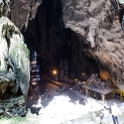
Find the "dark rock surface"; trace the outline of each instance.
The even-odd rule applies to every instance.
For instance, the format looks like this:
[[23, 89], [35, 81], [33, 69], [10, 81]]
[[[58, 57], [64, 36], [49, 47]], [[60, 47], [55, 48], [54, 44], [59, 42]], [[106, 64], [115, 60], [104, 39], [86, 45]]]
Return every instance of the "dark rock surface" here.
[[10, 98], [6, 100], [0, 102], [0, 119], [4, 117], [8, 117], [9, 118], [19, 116], [24, 117], [26, 114], [26, 102], [24, 96], [18, 96], [20, 97], [16, 97]]
[[25, 29], [27, 28], [29, 20], [33, 20], [31, 19], [35, 18], [36, 13], [39, 5], [41, 4], [42, 0], [22, 0], [14, 1], [16, 0], [11, 0], [10, 3], [10, 8], [11, 12], [10, 13], [10, 17], [13, 23], [20, 29], [24, 28]]

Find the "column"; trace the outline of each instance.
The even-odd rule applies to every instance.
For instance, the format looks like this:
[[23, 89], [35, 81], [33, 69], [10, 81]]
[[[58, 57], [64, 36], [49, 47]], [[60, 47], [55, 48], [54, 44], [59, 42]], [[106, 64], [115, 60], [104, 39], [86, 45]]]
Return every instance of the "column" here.
[[113, 96], [115, 99], [115, 88], [113, 92]]
[[96, 113], [92, 113], [92, 118], [95, 123], [96, 121]]
[[88, 89], [86, 87], [86, 96], [88, 96]]
[[103, 94], [101, 95], [103, 103], [105, 102], [105, 95]]

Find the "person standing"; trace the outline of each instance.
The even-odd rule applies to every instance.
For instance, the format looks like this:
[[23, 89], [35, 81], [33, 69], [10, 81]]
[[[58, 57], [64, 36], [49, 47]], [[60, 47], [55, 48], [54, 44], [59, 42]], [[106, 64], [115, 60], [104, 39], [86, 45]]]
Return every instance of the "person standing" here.
[[109, 115], [109, 112], [106, 106], [104, 106], [104, 110], [100, 112], [102, 112], [102, 119], [107, 119]]
[[119, 122], [118, 115], [121, 115], [122, 114], [120, 109], [118, 107], [116, 103], [112, 103], [114, 104], [111, 106], [111, 113], [113, 121], [114, 124], [121, 124]]

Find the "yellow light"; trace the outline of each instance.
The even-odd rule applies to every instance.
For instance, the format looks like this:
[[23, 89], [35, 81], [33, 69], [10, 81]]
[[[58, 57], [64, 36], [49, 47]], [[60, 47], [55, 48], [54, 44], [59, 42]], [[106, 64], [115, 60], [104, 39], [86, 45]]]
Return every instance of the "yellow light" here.
[[32, 82], [32, 85], [36, 85], [38, 83], [36, 82]]
[[82, 82], [82, 84], [85, 84], [87, 82]]
[[53, 70], [53, 74], [56, 75], [57, 74], [57, 70]]
[[78, 79], [73, 79], [76, 81], [78, 81]]
[[36, 63], [34, 62], [33, 60], [31, 63], [32, 65]]
[[85, 74], [86, 73], [82, 73], [83, 77]]

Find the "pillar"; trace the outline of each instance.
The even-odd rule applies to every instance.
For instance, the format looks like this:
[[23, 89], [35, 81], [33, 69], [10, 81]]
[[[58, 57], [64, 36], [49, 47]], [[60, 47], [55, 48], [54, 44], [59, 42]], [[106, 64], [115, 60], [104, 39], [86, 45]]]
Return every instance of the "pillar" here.
[[86, 96], [88, 96], [88, 89], [86, 87]]
[[101, 95], [103, 103], [105, 102], [105, 95], [103, 94]]
[[96, 113], [92, 113], [92, 119], [95, 123], [96, 121]]

